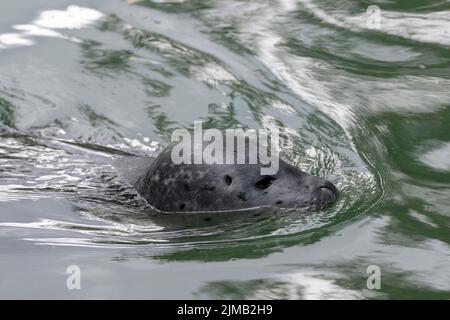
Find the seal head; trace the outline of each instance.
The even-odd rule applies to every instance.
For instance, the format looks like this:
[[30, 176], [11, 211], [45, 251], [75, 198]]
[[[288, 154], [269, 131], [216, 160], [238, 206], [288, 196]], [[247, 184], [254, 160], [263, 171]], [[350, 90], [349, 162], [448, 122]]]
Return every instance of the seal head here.
[[319, 210], [333, 202], [337, 197], [337, 189], [332, 183], [323, 178], [310, 175], [279, 159], [279, 169], [275, 175], [261, 175], [261, 164], [174, 164], [171, 160], [171, 152], [174, 144], [171, 144], [152, 162], [144, 174], [137, 179], [135, 185], [139, 193], [153, 206], [161, 211], [174, 212], [219, 211], [235, 210], [267, 206], [285, 208], [302, 208], [306, 211]]

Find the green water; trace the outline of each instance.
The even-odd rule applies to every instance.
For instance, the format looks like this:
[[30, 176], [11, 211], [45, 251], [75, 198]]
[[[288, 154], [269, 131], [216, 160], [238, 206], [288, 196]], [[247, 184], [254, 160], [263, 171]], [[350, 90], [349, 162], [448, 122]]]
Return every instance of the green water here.
[[[450, 298], [450, 14], [450, 1], [321, 1], [317, 0], [243, 1], [92, 1], [46, 1], [1, 1], [0, 6], [0, 280], [0, 298], [182, 298], [357, 299]], [[288, 211], [252, 219], [244, 215], [217, 215], [211, 220], [202, 217], [155, 215], [112, 166], [116, 158], [126, 154], [153, 156], [167, 143], [173, 128], [191, 128], [194, 120], [203, 120], [206, 128], [278, 128], [282, 134], [282, 158], [307, 172], [328, 178], [341, 190], [339, 200], [327, 210], [306, 215]], [[81, 289], [68, 290], [66, 269], [73, 264], [81, 268]], [[381, 273], [381, 289], [367, 288], [367, 267], [377, 265]], [[376, 29], [366, 22], [373, 17], [365, 11], [372, 4], [381, 9]]]

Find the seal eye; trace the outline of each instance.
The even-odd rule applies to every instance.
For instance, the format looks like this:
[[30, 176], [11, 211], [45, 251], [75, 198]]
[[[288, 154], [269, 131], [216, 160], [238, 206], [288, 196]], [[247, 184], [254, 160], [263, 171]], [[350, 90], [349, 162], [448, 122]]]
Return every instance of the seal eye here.
[[232, 177], [228, 175], [225, 175], [224, 179], [226, 184], [229, 185], [231, 185], [232, 181]]
[[276, 178], [275, 178], [271, 176], [265, 176], [263, 177], [255, 183], [255, 186], [260, 189], [266, 189], [271, 186], [271, 185]]

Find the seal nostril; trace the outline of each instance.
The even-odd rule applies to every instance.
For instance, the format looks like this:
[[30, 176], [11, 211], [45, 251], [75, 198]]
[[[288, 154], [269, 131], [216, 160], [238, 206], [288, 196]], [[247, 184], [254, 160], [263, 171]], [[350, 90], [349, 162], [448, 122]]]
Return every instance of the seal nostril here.
[[323, 195], [326, 196], [330, 198], [335, 198], [337, 195], [337, 191], [333, 184], [330, 183], [326, 183], [326, 184], [319, 187], [318, 190], [322, 196]]

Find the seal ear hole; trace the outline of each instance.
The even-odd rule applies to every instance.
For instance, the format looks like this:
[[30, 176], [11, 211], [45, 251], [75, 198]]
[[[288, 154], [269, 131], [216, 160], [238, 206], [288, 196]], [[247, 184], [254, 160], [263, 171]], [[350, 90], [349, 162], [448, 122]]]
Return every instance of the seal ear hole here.
[[233, 180], [231, 176], [227, 175], [225, 175], [224, 179], [226, 184], [228, 185], [232, 185], [231, 184]]
[[266, 189], [271, 186], [271, 185], [276, 178], [275, 178], [271, 176], [266, 176], [264, 177], [263, 177], [255, 183], [255, 186], [260, 189]]
[[182, 204], [181, 203], [179, 207], [182, 211], [185, 207], [185, 204], [183, 203]]
[[280, 205], [284, 202], [280, 200], [275, 203], [278, 205]]

